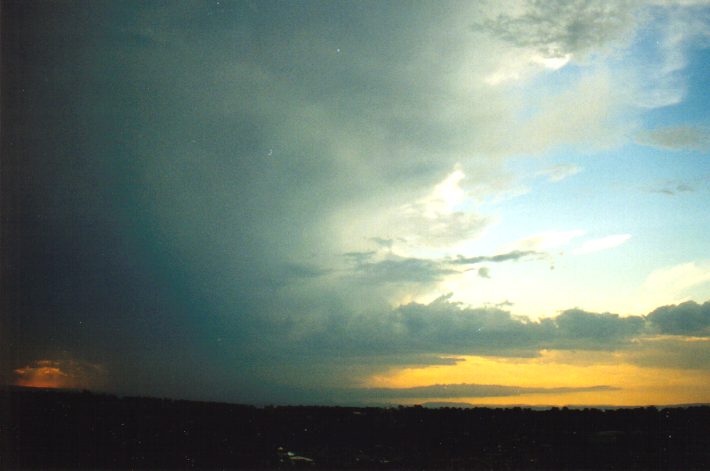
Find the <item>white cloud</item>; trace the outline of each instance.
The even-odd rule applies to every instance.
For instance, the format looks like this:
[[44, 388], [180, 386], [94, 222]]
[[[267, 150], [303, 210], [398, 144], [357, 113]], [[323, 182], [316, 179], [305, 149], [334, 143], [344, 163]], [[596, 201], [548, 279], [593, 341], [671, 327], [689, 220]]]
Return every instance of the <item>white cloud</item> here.
[[582, 230], [571, 230], [567, 231], [549, 231], [533, 235], [523, 239], [515, 243], [514, 247], [520, 250], [544, 250], [556, 248], [565, 245], [573, 239], [584, 235], [586, 232]]
[[418, 254], [418, 250], [445, 250], [460, 242], [476, 237], [491, 221], [477, 212], [471, 199], [460, 185], [467, 176], [458, 166], [440, 182], [424, 197], [396, 208], [390, 218], [389, 231], [395, 238], [393, 249], [402, 254], [411, 255]]
[[413, 205], [408, 205], [404, 207], [405, 212], [420, 212], [425, 216], [431, 218], [436, 218], [445, 214], [450, 214], [456, 210], [457, 206], [463, 202], [466, 196], [464, 191], [460, 186], [461, 181], [466, 177], [464, 173], [461, 169], [457, 168], [443, 180], [437, 184], [429, 195], [419, 200]]
[[509, 51], [496, 70], [485, 77], [484, 80], [488, 85], [494, 86], [508, 82], [522, 81], [531, 77], [545, 70], [559, 70], [569, 63], [572, 58], [572, 54], [566, 54], [561, 57], [547, 57], [537, 54], [530, 55], [529, 53], [517, 51]]
[[610, 249], [618, 246], [624, 243], [631, 238], [631, 234], [619, 234], [617, 235], [613, 235], [598, 239], [590, 240], [585, 242], [572, 253], [576, 254], [585, 254]]
[[688, 262], [656, 269], [649, 273], [636, 292], [629, 297], [635, 300], [626, 311], [640, 313], [649, 312], [657, 307], [683, 303], [692, 300], [700, 301], [710, 299], [710, 261], [706, 260]]
[[531, 59], [532, 62], [539, 64], [548, 69], [557, 70], [565, 66], [569, 62], [572, 57], [572, 55], [568, 53], [560, 57], [546, 57], [538, 55], [533, 56]]

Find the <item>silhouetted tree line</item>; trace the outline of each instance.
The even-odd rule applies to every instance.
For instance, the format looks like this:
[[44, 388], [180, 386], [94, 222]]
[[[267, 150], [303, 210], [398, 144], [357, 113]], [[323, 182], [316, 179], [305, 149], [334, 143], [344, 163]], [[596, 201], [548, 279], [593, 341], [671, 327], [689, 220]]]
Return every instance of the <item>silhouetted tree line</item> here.
[[551, 410], [473, 408], [469, 409], [408, 407], [388, 408], [332, 407], [268, 407], [136, 397], [120, 397], [102, 394], [15, 388], [2, 390], [3, 418], [0, 427], [0, 468], [131, 469], [256, 469], [300, 466], [333, 469], [710, 469], [710, 407], [617, 409]]

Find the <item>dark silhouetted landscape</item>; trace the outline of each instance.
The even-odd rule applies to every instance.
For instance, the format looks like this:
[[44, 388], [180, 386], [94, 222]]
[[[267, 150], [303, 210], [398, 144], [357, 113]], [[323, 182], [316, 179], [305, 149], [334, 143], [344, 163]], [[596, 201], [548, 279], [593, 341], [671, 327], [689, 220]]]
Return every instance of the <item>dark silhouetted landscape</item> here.
[[2, 469], [264, 469], [299, 467], [331, 469], [710, 469], [710, 435], [706, 433], [710, 418], [710, 406], [697, 406], [662, 408], [600, 409], [456, 408], [394, 407], [390, 408], [290, 406], [258, 407], [244, 405], [108, 395], [99, 393], [11, 387], [2, 390], [3, 421], [1, 430]]

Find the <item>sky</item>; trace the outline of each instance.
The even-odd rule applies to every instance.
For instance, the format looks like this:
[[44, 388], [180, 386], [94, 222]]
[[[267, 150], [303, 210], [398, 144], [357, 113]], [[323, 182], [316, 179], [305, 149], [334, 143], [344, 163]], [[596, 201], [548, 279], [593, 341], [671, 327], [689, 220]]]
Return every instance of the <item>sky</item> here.
[[654, 405], [710, 403], [710, 60], [710, 4], [706, 1], [329, 1], [6, 1], [2, 3], [2, 101], [1, 218], [2, 294], [0, 384], [98, 390], [123, 394], [262, 404], [401, 404], [451, 402], [496, 405]]

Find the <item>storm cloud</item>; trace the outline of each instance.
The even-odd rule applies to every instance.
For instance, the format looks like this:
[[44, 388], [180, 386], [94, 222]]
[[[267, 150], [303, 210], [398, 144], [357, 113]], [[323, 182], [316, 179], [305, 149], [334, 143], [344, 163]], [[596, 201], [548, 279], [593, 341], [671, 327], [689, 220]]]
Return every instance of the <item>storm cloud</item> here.
[[[476, 5], [384, 2], [182, 2], [171, 4], [132, 1], [3, 2], [2, 17], [2, 267], [0, 381], [22, 384], [44, 379], [74, 387], [100, 385], [112, 391], [233, 400], [287, 400], [303, 384], [354, 389], [370, 376], [399, 367], [456, 364], [464, 354], [534, 358], [543, 349], [633, 350], [636, 339], [655, 335], [708, 337], [708, 303], [662, 307], [645, 317], [572, 310], [540, 312], [536, 318], [518, 316], [507, 309], [455, 303], [444, 282], [475, 269], [474, 282], [491, 285], [507, 267], [519, 268], [550, 257], [540, 242], [513, 251], [504, 238], [518, 239], [548, 229], [501, 226], [493, 244], [475, 245], [500, 222], [498, 195], [521, 193], [505, 161], [589, 138], [603, 146], [629, 130], [606, 124], [641, 121], [619, 113], [628, 103], [614, 100], [603, 77], [585, 75], [529, 113], [522, 95], [486, 80], [522, 48], [553, 58], [596, 51], [623, 43], [637, 21], [628, 2], [522, 2], [520, 11], [503, 11], [491, 1], [489, 14]], [[697, 132], [682, 129], [649, 136], [654, 146], [701, 148]], [[563, 188], [580, 165], [545, 161], [546, 172], [526, 168], [527, 177], [542, 174]], [[494, 385], [458, 386], [472, 395], [535, 391]], [[599, 107], [580, 107], [577, 92]], [[484, 289], [473, 282], [460, 288], [473, 293]], [[512, 298], [517, 284], [492, 302]], [[554, 388], [538, 388], [537, 393], [565, 392]], [[580, 234], [559, 232], [565, 240]]]

